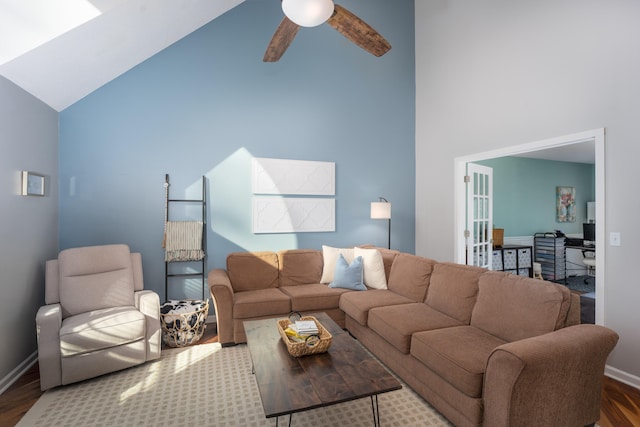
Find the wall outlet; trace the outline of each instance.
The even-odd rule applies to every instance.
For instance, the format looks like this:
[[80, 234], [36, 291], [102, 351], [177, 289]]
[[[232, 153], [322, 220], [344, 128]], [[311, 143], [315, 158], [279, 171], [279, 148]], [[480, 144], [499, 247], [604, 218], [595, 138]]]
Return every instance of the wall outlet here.
[[621, 237], [619, 232], [611, 232], [610, 235], [610, 245], [613, 246], [620, 246], [621, 244]]

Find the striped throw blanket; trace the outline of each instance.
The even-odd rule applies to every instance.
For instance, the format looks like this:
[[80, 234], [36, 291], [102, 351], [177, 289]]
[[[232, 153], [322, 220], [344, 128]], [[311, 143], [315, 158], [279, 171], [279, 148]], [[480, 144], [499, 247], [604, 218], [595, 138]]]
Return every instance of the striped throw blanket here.
[[205, 255], [202, 245], [203, 222], [199, 221], [169, 221], [166, 223], [165, 238], [165, 261], [197, 261], [203, 259]]

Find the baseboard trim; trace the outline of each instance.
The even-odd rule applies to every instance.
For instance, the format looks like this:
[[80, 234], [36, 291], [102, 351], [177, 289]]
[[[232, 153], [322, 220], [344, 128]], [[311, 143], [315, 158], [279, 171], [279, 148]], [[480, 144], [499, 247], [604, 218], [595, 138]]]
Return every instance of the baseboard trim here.
[[640, 377], [638, 377], [607, 365], [605, 368], [605, 375], [611, 378], [628, 385], [640, 390]]
[[38, 354], [36, 350], [26, 359], [18, 366], [14, 369], [0, 381], [0, 394], [4, 393], [11, 385], [15, 382], [29, 369], [37, 362], [37, 356]]

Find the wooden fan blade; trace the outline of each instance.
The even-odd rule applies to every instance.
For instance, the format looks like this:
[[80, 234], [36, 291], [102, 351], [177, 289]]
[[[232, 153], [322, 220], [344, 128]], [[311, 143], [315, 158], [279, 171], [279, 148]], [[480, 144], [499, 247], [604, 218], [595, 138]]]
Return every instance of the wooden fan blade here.
[[383, 55], [392, 48], [389, 42], [374, 29], [358, 17], [343, 7], [335, 3], [335, 10], [333, 15], [328, 19], [327, 23], [355, 44], [374, 55], [378, 57]]
[[276, 30], [265, 52], [263, 59], [264, 62], [275, 62], [279, 60], [292, 42], [296, 35], [300, 27], [285, 16]]

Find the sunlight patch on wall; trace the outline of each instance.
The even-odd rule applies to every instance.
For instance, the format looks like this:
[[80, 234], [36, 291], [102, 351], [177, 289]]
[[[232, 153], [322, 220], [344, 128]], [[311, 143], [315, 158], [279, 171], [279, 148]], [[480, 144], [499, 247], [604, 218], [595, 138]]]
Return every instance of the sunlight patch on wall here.
[[[281, 248], [298, 248], [298, 238], [295, 234], [255, 235], [252, 230], [252, 186], [251, 167], [253, 156], [246, 148], [240, 148], [217, 165], [206, 174], [209, 187], [207, 204], [208, 210], [208, 228], [246, 251], [252, 251]], [[193, 186], [199, 188], [200, 183], [196, 182]]]

